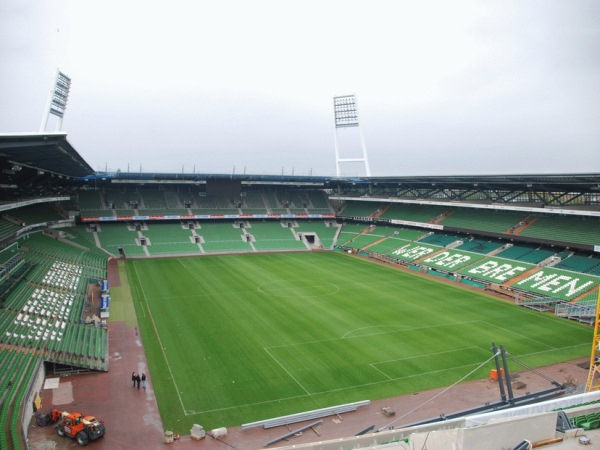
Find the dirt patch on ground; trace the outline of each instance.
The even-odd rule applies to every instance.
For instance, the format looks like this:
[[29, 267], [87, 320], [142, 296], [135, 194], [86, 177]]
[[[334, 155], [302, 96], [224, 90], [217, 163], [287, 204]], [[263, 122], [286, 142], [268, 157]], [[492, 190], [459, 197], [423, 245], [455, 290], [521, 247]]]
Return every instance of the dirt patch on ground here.
[[118, 266], [118, 259], [112, 257], [108, 259], [107, 266], [107, 278], [109, 282], [109, 286], [117, 287], [121, 287]]

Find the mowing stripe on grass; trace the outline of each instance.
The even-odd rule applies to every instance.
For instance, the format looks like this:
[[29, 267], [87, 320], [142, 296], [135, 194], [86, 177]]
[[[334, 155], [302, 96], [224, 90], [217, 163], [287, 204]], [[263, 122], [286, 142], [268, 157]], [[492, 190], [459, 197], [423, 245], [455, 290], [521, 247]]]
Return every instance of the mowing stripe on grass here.
[[[196, 422], [208, 428], [228, 426], [370, 398], [377, 399], [444, 386], [476, 368], [492, 341], [536, 367], [584, 356], [593, 332], [588, 327], [532, 311], [455, 285], [339, 254], [302, 252], [290, 254], [228, 255], [192, 258], [127, 261], [132, 292], [136, 292], [136, 310], [163, 423], [175, 432], [184, 433]], [[485, 378], [492, 366], [476, 370], [472, 378]]]
[[[177, 386], [174, 375], [165, 352], [165, 348], [162, 342], [152, 313], [147, 303], [143, 285], [140, 284], [141, 295], [141, 299], [145, 302], [148, 309], [148, 315], [151, 322], [157, 339], [159, 343], [164, 360], [166, 364], [171, 377], [172, 382], [175, 388], [183, 413], [186, 414], [186, 409], [183, 403], [179, 389]], [[139, 275], [137, 272], [137, 267], [134, 264], [133, 268], [139, 280]]]

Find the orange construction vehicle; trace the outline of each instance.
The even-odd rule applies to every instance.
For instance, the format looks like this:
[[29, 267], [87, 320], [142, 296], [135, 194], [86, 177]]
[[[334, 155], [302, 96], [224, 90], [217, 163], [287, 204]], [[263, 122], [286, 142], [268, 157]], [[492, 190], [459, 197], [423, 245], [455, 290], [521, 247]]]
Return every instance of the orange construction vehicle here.
[[56, 423], [60, 420], [62, 413], [59, 409], [54, 408], [44, 413], [42, 412], [38, 412], [35, 417], [36, 417], [36, 424], [41, 427]]
[[76, 440], [79, 445], [84, 446], [90, 441], [92, 441], [104, 436], [106, 428], [103, 422], [98, 420], [92, 416], [85, 416], [81, 413], [74, 413], [62, 412], [60, 422], [55, 426], [58, 436], [67, 436]]

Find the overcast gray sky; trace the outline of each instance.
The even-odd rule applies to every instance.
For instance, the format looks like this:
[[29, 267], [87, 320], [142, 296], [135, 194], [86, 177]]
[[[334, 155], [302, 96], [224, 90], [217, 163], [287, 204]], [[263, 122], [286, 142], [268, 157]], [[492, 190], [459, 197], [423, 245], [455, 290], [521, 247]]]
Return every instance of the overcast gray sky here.
[[[57, 67], [72, 78], [71, 92], [62, 128], [75, 148], [95, 170], [187, 172], [318, 175], [335, 175], [333, 95], [356, 94], [372, 175], [464, 175], [524, 173], [585, 173], [600, 172], [600, 3], [596, 0], [420, 1], [250, 1], [2, 0], [0, 4], [0, 56], [3, 68], [0, 83], [0, 133], [37, 132]], [[357, 130], [338, 130], [341, 156], [350, 158], [360, 148]], [[361, 164], [343, 164], [344, 175], [363, 175]], [[56, 121], [51, 117], [47, 130], [54, 130]]]

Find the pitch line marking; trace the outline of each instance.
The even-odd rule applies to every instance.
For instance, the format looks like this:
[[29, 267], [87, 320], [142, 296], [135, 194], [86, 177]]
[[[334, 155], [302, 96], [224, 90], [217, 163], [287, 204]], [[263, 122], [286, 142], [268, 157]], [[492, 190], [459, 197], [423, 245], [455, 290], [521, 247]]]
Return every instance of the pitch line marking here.
[[[492, 304], [500, 308], [511, 307], [516, 305], [506, 302], [497, 302], [498, 299], [490, 294], [482, 293], [482, 297], [481, 300]], [[523, 308], [523, 313], [533, 315], [541, 319], [552, 321], [554, 325], [559, 322], [556, 322], [557, 316], [539, 315], [539, 312], [532, 309], [527, 308]], [[581, 330], [580, 325], [571, 321], [563, 321], [565, 322], [560, 324], [566, 326]]]
[[[179, 389], [177, 385], [171, 368], [163, 345], [159, 334], [152, 314], [146, 300], [144, 290], [140, 282], [140, 288], [142, 295], [141, 297], [146, 304], [146, 308], [148, 309], [149, 317], [152, 323], [153, 328], [155, 332], [156, 337], [160, 346], [162, 354], [167, 366], [170, 376], [174, 386], [183, 411], [184, 415], [187, 415], [187, 411], [183, 403]], [[134, 263], [133, 267], [137, 278], [139, 283], [139, 276], [136, 265]]]
[[[520, 358], [527, 356], [529, 356], [541, 354], [551, 352], [557, 350], [561, 350], [572, 349], [585, 346], [586, 347], [588, 347], [589, 343], [584, 343], [586, 344], [579, 344], [571, 346], [559, 348], [551, 348], [547, 350], [543, 350], [536, 352], [527, 353], [519, 355], [517, 356]], [[510, 355], [510, 352], [506, 352], [509, 353]]]
[[272, 355], [266, 347], [263, 347], [264, 350], [287, 374], [307, 395], [311, 395], [311, 394], [294, 376], [285, 368], [281, 362]]
[[397, 358], [388, 360], [378, 361], [371, 364], [384, 364], [392, 362], [409, 360], [414, 359], [427, 357], [445, 354], [450, 353], [454, 353], [466, 350], [470, 350], [475, 349], [480, 350], [486, 353], [491, 354], [491, 352], [485, 350], [478, 346], [472, 346], [468, 347], [460, 348], [449, 350], [443, 351], [424, 354], [415, 355], [402, 358]]
[[196, 414], [201, 414], [227, 410], [244, 407], [250, 407], [259, 405], [303, 398], [307, 396], [312, 397], [346, 390], [350, 390], [358, 388], [365, 387], [387, 383], [391, 381], [396, 381], [429, 375], [451, 369], [456, 369], [476, 366], [478, 364], [475, 363], [467, 365], [442, 369], [428, 372], [424, 372], [408, 376], [396, 378], [391, 378], [387, 380], [383, 380], [340, 388], [312, 393], [305, 395], [301, 395], [272, 400], [241, 405], [230, 406], [228, 407], [202, 411], [201, 411]]
[[523, 339], [524, 340], [528, 340], [539, 344], [547, 347], [550, 349], [555, 350], [556, 348], [546, 343], [530, 338], [524, 336], [518, 333], [490, 323], [482, 321], [485, 325], [491, 326], [501, 330], [508, 333], [513, 334]]
[[394, 333], [398, 331], [402, 331], [410, 328], [406, 325], [372, 325], [374, 326], [369, 326], [357, 328], [349, 331], [343, 335], [342, 335], [340, 339], [346, 339], [350, 335], [355, 332], [366, 329], [373, 328], [386, 328], [384, 327], [393, 328], [397, 328], [397, 329], [368, 334], [355, 336], [351, 336], [350, 338], [355, 338], [372, 336], [382, 334]]
[[380, 373], [389, 380], [391, 381], [394, 379], [391, 377], [380, 369], [376, 367], [377, 366], [375, 365], [379, 363], [371, 363], [368, 365], [375, 370]]
[[[396, 378], [357, 385], [312, 393], [307, 395], [312, 397], [325, 394], [364, 387], [386, 383], [393, 381], [399, 381], [412, 378], [430, 375], [436, 373], [441, 372], [445, 370], [472, 367], [476, 365], [476, 363], [450, 368], [445, 368], [438, 370], [420, 373], [403, 377]], [[297, 395], [299, 396], [294, 396], [254, 403], [239, 405], [235, 405], [222, 408], [218, 408], [196, 412], [196, 414], [203, 414], [229, 410], [238, 408], [249, 407], [298, 399], [306, 397], [306, 395]], [[519, 355], [520, 357], [550, 352], [554, 350], [546, 350], [544, 351], [531, 353], [523, 355]], [[589, 344], [578, 344], [578, 345], [561, 348], [561, 350], [565, 350], [585, 346]], [[474, 347], [482, 349], [480, 347]]]
[[472, 346], [468, 347], [450, 350], [431, 353], [427, 353], [426, 355], [419, 355], [411, 356], [403, 358], [398, 358], [387, 360], [374, 362], [369, 364], [372, 368], [378, 371], [384, 375], [390, 380], [394, 380], [394, 378], [390, 376], [382, 370], [377, 367], [377, 365], [409, 360], [413, 359], [429, 357], [443, 354], [454, 353], [466, 350], [471, 350], [476, 349], [486, 353], [490, 353], [478, 346]]
[[430, 329], [443, 327], [463, 325], [468, 324], [475, 323], [479, 323], [482, 321], [467, 321], [463, 322], [460, 322], [448, 324], [434, 325], [419, 327], [413, 327], [400, 330], [394, 330], [357, 336], [358, 337], [338, 337], [327, 339], [300, 342], [289, 344], [269, 346], [264, 348], [272, 349], [279, 348], [292, 347], [302, 345], [314, 344], [327, 342], [336, 341], [343, 339], [356, 339], [366, 337], [395, 333]]

